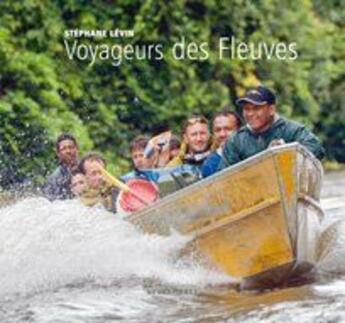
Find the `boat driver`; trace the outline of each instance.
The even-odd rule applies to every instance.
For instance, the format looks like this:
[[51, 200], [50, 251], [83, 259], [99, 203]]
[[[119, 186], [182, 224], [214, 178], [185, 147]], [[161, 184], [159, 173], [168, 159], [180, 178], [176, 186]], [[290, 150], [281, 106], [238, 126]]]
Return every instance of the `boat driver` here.
[[323, 158], [325, 154], [324, 148], [322, 147], [318, 138], [302, 124], [289, 120], [278, 115], [276, 104], [276, 96], [273, 91], [263, 86], [259, 86], [253, 90], [248, 91], [244, 97], [240, 98], [236, 102], [242, 110], [243, 116], [247, 124], [232, 136], [229, 139], [225, 145], [223, 153], [223, 158], [219, 166], [219, 169], [235, 164], [264, 150], [270, 147], [286, 143], [297, 142], [305, 147], [319, 159]]

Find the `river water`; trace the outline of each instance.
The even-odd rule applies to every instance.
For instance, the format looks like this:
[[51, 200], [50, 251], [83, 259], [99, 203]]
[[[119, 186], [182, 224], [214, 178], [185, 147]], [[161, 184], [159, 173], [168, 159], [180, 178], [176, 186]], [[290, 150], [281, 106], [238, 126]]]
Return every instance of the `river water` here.
[[345, 220], [345, 177], [345, 173], [330, 173], [325, 176], [321, 201], [326, 211], [325, 228], [336, 222], [328, 233], [332, 248], [319, 265], [319, 276], [315, 282], [299, 287], [280, 289], [263, 292], [237, 292], [228, 288], [233, 280], [221, 273], [204, 268], [187, 259], [178, 260], [177, 255], [190, 238], [174, 234], [169, 237], [145, 235], [119, 217], [110, 214], [99, 208], [88, 209], [73, 201], [51, 203], [41, 198], [30, 198], [7, 207], [0, 209], [0, 322], [149, 322], [236, 322], [240, 321], [259, 322], [295, 321], [300, 322], [330, 322], [345, 321]]

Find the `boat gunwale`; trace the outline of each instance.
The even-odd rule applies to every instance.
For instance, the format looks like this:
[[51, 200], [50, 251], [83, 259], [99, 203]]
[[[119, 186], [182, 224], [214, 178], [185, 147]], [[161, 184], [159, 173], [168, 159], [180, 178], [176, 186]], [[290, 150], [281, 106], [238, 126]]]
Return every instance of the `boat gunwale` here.
[[170, 194], [166, 196], [149, 206], [141, 210], [128, 215], [126, 218], [133, 221], [137, 218], [147, 213], [154, 212], [156, 208], [167, 204], [177, 199], [181, 195], [188, 194], [188, 190], [189, 191], [197, 190], [199, 186], [206, 186], [212, 183], [225, 174], [228, 176], [231, 174], [235, 174], [251, 166], [256, 163], [273, 157], [284, 151], [294, 150], [295, 149], [305, 155], [309, 156], [315, 166], [321, 171], [322, 171], [321, 163], [317, 161], [313, 154], [297, 142], [293, 142], [295, 143], [291, 143], [279, 146], [272, 147], [267, 149], [244, 160], [235, 165], [227, 167], [220, 171], [207, 178], [204, 178], [188, 186]]
[[225, 173], [227, 177], [231, 174], [235, 174], [251, 166], [256, 163], [273, 157], [277, 155], [281, 152], [295, 149], [305, 155], [309, 156], [313, 163], [318, 169], [318, 170], [322, 171], [321, 163], [317, 161], [313, 154], [306, 149], [298, 143], [294, 143], [286, 144], [285, 145], [272, 147], [259, 153], [252, 156], [242, 161], [235, 165], [226, 168], [218, 172], [207, 178], [202, 179], [188, 186], [170, 194], [166, 196], [149, 206], [139, 211], [133, 213], [126, 216], [126, 218], [134, 221], [138, 217], [140, 217], [146, 213], [155, 212], [155, 209], [165, 205], [179, 198], [180, 195], [188, 194], [189, 191], [197, 190], [201, 186], [206, 186], [211, 184], [219, 178], [224, 177]]

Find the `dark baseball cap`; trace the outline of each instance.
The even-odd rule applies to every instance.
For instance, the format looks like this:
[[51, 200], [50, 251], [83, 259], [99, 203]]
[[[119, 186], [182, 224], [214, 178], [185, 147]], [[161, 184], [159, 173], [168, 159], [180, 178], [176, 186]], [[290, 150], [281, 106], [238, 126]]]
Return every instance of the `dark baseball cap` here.
[[243, 104], [247, 103], [251, 103], [255, 105], [263, 105], [267, 104], [271, 105], [276, 103], [276, 97], [273, 91], [263, 86], [259, 86], [256, 88], [248, 91], [244, 97], [239, 98], [236, 102], [237, 105], [243, 106]]

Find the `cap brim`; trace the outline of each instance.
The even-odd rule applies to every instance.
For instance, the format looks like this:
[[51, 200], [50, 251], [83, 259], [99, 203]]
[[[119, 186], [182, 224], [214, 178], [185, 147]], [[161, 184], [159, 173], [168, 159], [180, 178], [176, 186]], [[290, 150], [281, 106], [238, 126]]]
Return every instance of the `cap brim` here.
[[243, 105], [245, 103], [250, 103], [255, 105], [259, 105], [259, 106], [267, 104], [267, 101], [256, 101], [252, 99], [248, 98], [241, 98], [237, 100], [236, 99], [236, 104], [239, 105]]

